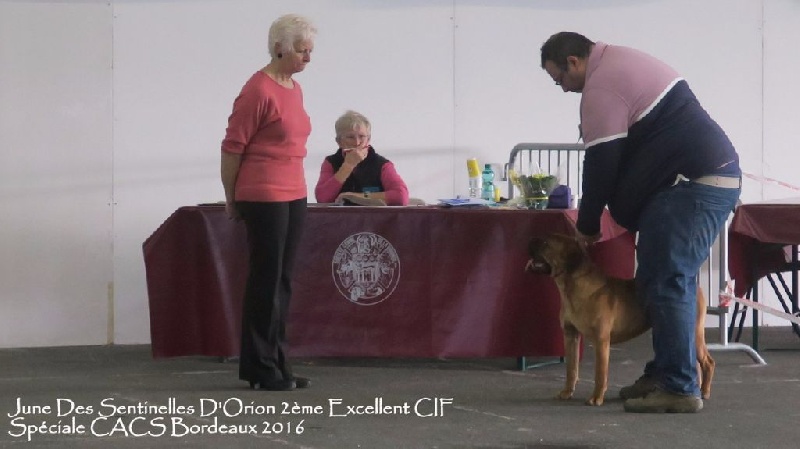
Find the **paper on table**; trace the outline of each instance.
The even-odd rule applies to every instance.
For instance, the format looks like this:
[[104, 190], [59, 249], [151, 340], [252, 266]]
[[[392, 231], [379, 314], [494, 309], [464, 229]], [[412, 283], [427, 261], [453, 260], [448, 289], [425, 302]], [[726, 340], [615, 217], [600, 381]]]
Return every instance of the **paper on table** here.
[[440, 204], [448, 206], [487, 206], [493, 204], [493, 203], [487, 200], [479, 198], [456, 198], [454, 199], [439, 199]]

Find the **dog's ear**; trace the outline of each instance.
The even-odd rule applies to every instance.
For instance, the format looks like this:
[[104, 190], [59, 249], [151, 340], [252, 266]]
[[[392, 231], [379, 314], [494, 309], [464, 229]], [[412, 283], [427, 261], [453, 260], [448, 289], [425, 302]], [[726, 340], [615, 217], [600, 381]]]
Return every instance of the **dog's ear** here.
[[571, 273], [577, 270], [580, 266], [587, 255], [586, 250], [580, 243], [576, 241], [574, 246], [568, 251], [564, 260], [564, 269], [566, 273]]

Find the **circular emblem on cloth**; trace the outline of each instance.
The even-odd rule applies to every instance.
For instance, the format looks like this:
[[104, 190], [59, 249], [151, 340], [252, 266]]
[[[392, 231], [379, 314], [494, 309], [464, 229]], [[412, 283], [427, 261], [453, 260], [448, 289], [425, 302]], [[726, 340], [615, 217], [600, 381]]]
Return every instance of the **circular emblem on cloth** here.
[[364, 306], [377, 304], [385, 300], [393, 293], [399, 281], [400, 273], [400, 262], [396, 251], [389, 241], [379, 235], [367, 232], [350, 235], [340, 244], [333, 257], [332, 264], [332, 272], [334, 281], [340, 293], [351, 302]]

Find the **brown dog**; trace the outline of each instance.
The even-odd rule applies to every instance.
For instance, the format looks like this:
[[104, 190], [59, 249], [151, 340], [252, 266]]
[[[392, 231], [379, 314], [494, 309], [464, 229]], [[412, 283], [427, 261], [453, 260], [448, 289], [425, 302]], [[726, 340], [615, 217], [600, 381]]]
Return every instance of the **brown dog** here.
[[[532, 239], [529, 245], [530, 258], [525, 270], [550, 275], [558, 287], [561, 298], [560, 318], [564, 336], [567, 374], [565, 387], [557, 396], [561, 399], [568, 399], [572, 397], [578, 380], [579, 338], [581, 334], [595, 345], [595, 386], [592, 396], [586, 401], [586, 405], [602, 405], [607, 387], [610, 345], [629, 340], [645, 332], [651, 327], [645, 310], [636, 297], [634, 280], [625, 280], [607, 276], [591, 261], [584, 247], [575, 238], [561, 235], [553, 235], [545, 239]], [[715, 363], [711, 357], [705, 343], [704, 324], [706, 313], [706, 302], [702, 290], [698, 286], [697, 297], [696, 347], [702, 398], [709, 398]]]

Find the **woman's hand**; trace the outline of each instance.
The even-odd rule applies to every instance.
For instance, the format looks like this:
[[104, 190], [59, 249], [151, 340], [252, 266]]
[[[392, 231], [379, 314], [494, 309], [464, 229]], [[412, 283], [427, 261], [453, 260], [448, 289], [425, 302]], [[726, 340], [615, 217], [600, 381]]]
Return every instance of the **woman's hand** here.
[[366, 195], [362, 193], [350, 192], [341, 192], [337, 197], [335, 202], [338, 203], [343, 203], [345, 199], [354, 198], [356, 197], [361, 198], [366, 198]]
[[230, 219], [238, 221], [241, 220], [241, 216], [237, 208], [236, 207], [235, 203], [231, 202], [226, 202], [225, 207], [226, 213]]
[[368, 148], [352, 148], [348, 149], [343, 149], [344, 159], [343, 165], [344, 163], [352, 167], [356, 166], [367, 157], [368, 153]]

